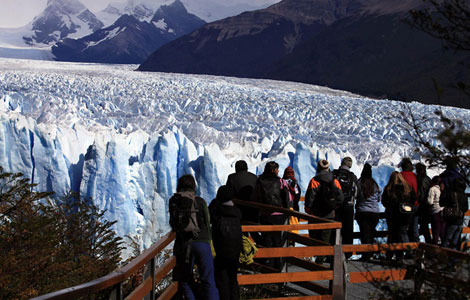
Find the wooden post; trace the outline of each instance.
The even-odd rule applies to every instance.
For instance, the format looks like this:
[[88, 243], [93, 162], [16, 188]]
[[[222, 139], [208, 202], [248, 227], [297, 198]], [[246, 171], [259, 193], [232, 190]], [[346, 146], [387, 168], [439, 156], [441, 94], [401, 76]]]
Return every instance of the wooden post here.
[[148, 279], [146, 278], [151, 277], [152, 281], [152, 288], [150, 292], [146, 295], [144, 299], [147, 300], [155, 300], [155, 269], [156, 265], [155, 261], [155, 257], [153, 257], [145, 266], [144, 272], [144, 276], [143, 280]]
[[424, 281], [425, 263], [424, 265], [425, 255], [425, 251], [422, 249], [417, 248], [416, 251], [417, 274], [414, 277], [414, 288], [415, 292], [419, 295], [419, 294], [423, 293], [424, 289], [423, 287]]
[[333, 270], [333, 280], [330, 284], [330, 288], [333, 300], [344, 300], [346, 295], [345, 294], [345, 284], [343, 264], [344, 264], [344, 255], [342, 250], [341, 237], [341, 229], [336, 229], [335, 243], [334, 247]]
[[117, 284], [116, 284], [113, 289], [110, 295], [109, 299], [111, 300], [112, 299], [117, 300], [121, 300], [123, 299], [122, 290], [122, 286], [121, 282]]

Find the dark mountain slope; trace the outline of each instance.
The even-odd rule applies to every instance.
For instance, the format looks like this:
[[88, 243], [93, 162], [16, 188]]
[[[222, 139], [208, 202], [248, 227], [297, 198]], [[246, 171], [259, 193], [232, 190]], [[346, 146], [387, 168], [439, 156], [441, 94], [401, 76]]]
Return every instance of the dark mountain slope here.
[[142, 63], [138, 70], [221, 75], [243, 77], [276, 79], [324, 85], [369, 96], [430, 103], [439, 103], [433, 83], [433, 79], [446, 89], [440, 104], [470, 107], [470, 103], [461, 102], [462, 95], [455, 90], [446, 88], [452, 83], [464, 80], [468, 82], [470, 77], [461, 63], [469, 60], [466, 56], [444, 51], [440, 42], [402, 22], [409, 14], [409, 10], [423, 4], [421, 0], [285, 0], [266, 9], [247, 13], [208, 24], [190, 34], [163, 46]]
[[162, 47], [148, 58], [138, 69], [144, 71], [163, 71], [187, 73], [198, 73], [250, 77], [262, 77], [269, 66], [289, 53], [300, 43], [310, 36], [320, 31], [332, 22], [344, 16], [354, 8], [356, 1], [347, 0], [343, 1], [323, 0], [285, 0], [266, 9], [252, 12], [246, 12], [240, 15], [208, 24], [190, 34]]
[[403, 21], [403, 16], [369, 16], [360, 18], [352, 17], [340, 20], [317, 35], [301, 45], [266, 72], [266, 78], [313, 83], [350, 91], [374, 97], [386, 97], [395, 99], [419, 101], [425, 103], [437, 103], [437, 94], [434, 87], [433, 78], [446, 89], [443, 99], [447, 100], [444, 105], [465, 106], [457, 92], [449, 87], [450, 84], [465, 79], [465, 70], [461, 63], [470, 57], [443, 50], [441, 42], [413, 29]]

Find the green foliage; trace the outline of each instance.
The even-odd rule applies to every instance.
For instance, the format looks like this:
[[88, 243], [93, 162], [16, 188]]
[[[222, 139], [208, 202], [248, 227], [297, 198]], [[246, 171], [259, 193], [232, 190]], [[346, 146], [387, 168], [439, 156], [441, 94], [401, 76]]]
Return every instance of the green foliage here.
[[115, 223], [102, 220], [104, 212], [100, 211], [94, 206], [72, 193], [64, 197], [60, 203], [54, 203], [49, 197], [51, 193], [32, 192], [34, 185], [28, 183], [21, 173], [6, 173], [0, 166], [0, 299], [26, 299], [89, 281], [107, 274], [116, 269], [120, 260], [121, 241], [110, 228]]

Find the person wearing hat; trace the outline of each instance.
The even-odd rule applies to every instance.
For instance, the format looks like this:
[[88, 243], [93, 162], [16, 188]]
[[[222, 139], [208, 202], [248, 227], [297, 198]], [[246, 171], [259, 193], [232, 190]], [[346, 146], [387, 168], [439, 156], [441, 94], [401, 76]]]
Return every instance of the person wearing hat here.
[[[339, 182], [341, 186], [341, 189], [344, 195], [344, 201], [335, 209], [335, 220], [342, 223], [341, 234], [343, 244], [353, 244], [354, 220], [354, 204], [359, 200], [363, 200], [360, 184], [356, 176], [350, 169], [352, 166], [353, 162], [351, 157], [344, 157], [341, 162], [341, 165], [338, 169], [333, 171], [333, 175]], [[347, 253], [346, 257], [349, 258], [352, 253]]]
[[234, 198], [231, 188], [224, 185], [218, 189], [216, 197], [209, 206], [210, 218], [212, 226], [212, 238], [216, 255], [214, 263], [215, 281], [221, 299], [236, 300], [240, 299], [237, 277], [237, 272], [239, 264], [239, 258], [242, 245], [241, 212], [234, 204], [232, 200]]
[[[338, 204], [343, 202], [344, 198], [340, 184], [333, 176], [333, 173], [329, 171], [330, 165], [327, 160], [321, 159], [317, 165], [317, 173], [310, 181], [305, 196], [305, 211], [310, 214], [327, 219], [333, 220], [335, 216], [335, 208]], [[311, 238], [323, 241], [330, 244], [331, 229], [326, 229], [324, 230], [310, 230], [309, 235]], [[323, 263], [326, 257], [317, 257], [316, 262], [319, 263]]]
[[295, 173], [292, 167], [288, 166], [284, 171], [283, 178], [286, 182], [289, 188], [289, 193], [290, 191], [291, 198], [293, 201], [293, 208], [295, 211], [299, 211], [299, 203], [301, 195], [301, 191], [296, 178], [295, 177]]

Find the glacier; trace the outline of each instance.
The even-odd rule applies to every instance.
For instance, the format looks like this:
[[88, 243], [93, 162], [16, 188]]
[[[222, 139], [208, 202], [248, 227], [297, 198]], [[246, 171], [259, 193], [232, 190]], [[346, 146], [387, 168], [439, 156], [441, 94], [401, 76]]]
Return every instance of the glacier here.
[[[252, 173], [261, 174], [267, 161], [274, 160], [280, 164], [281, 174], [288, 165], [293, 166], [304, 194], [310, 178], [315, 175], [316, 161], [327, 158], [336, 169], [344, 156], [351, 156], [354, 161], [352, 171], [359, 177], [363, 165], [366, 161], [373, 165], [373, 175], [382, 189], [402, 157], [409, 156], [418, 162], [419, 154], [415, 153], [406, 133], [399, 126], [400, 120], [394, 117], [402, 108], [402, 102], [370, 99], [350, 93], [312, 85], [289, 82], [211, 76], [136, 72], [137, 65], [114, 65], [24, 60], [0, 58], [0, 164], [6, 171], [21, 172], [34, 183], [38, 191], [54, 191], [57, 198], [74, 189], [90, 199], [101, 209], [106, 209], [105, 218], [118, 221], [114, 228], [119, 236], [130, 236], [139, 240], [144, 249], [153, 243], [162, 232], [168, 231], [168, 199], [175, 192], [177, 178], [184, 174], [193, 174], [197, 181], [199, 194], [209, 202], [214, 198], [218, 187], [226, 182], [227, 176], [234, 171], [234, 163], [240, 159], [246, 160]], [[411, 107], [418, 116], [428, 116], [431, 126], [439, 126], [440, 122], [433, 112], [439, 107], [410, 102]], [[441, 107], [448, 116], [469, 120], [470, 111], [451, 107]], [[440, 170], [429, 170], [429, 175], [437, 174]]]

